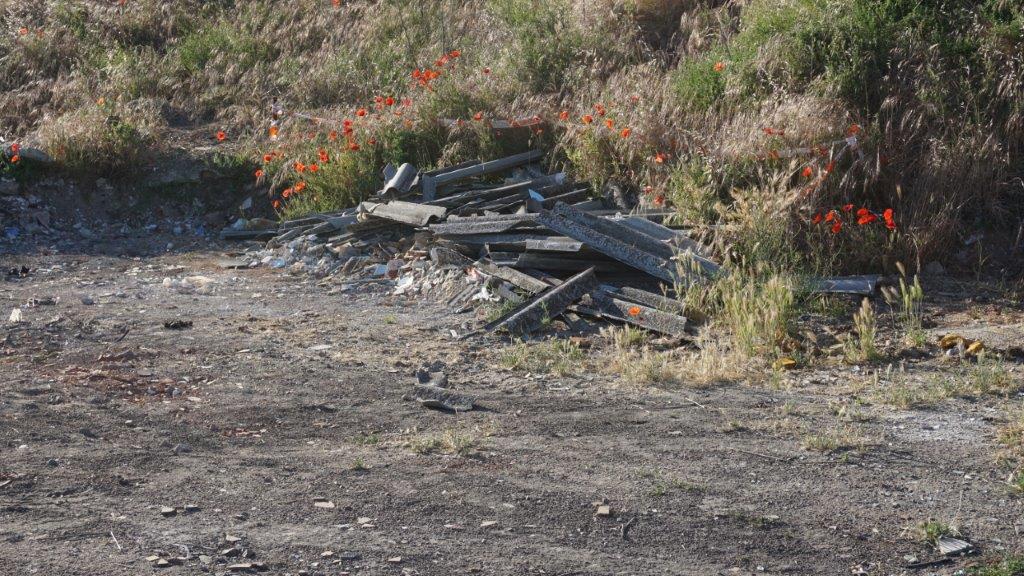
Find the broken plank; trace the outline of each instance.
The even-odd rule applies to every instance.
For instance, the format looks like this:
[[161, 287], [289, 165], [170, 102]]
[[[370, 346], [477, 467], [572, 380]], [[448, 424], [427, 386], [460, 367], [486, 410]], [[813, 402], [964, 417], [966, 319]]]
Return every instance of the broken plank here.
[[589, 268], [567, 280], [557, 287], [551, 288], [521, 305], [507, 315], [488, 324], [483, 329], [489, 333], [497, 329], [505, 329], [513, 333], [528, 333], [537, 329], [545, 318], [551, 319], [558, 316], [570, 305], [597, 287], [597, 283], [593, 268]]
[[646, 252], [621, 240], [605, 235], [590, 227], [568, 219], [551, 211], [543, 210], [537, 214], [537, 221], [554, 231], [582, 242], [591, 248], [616, 260], [665, 281], [675, 283], [681, 280], [675, 269], [675, 264], [666, 258]]
[[870, 296], [875, 294], [882, 280], [882, 276], [878, 275], [866, 275], [862, 276], [856, 276], [825, 278], [814, 279], [810, 280], [810, 291], [816, 293], [825, 293], [846, 294]]
[[532, 294], [536, 294], [542, 292], [550, 286], [544, 282], [513, 268], [497, 265], [491, 262], [483, 261], [479, 261], [474, 264], [481, 272], [505, 281]]
[[664, 334], [680, 337], [686, 336], [687, 321], [685, 317], [666, 312], [647, 306], [619, 299], [597, 290], [588, 299], [584, 299], [577, 311], [583, 314], [605, 317]]
[[417, 227], [427, 226], [431, 221], [443, 219], [447, 213], [446, 209], [442, 207], [395, 200], [387, 203], [362, 202], [361, 207], [365, 213], [381, 218]]

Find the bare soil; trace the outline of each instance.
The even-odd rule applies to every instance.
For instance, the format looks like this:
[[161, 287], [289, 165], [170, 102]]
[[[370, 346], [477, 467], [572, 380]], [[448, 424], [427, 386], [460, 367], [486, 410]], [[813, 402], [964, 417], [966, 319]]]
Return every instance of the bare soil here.
[[[0, 281], [3, 318], [20, 306], [25, 323], [3, 323], [0, 367], [0, 574], [90, 575], [191, 574], [262, 570], [269, 574], [707, 575], [712, 574], [944, 574], [1024, 550], [1024, 500], [1009, 488], [996, 432], [1021, 406], [1020, 396], [948, 399], [926, 409], [904, 410], [880, 404], [850, 405], [851, 387], [865, 380], [867, 369], [841, 366], [788, 373], [781, 384], [769, 378], [710, 387], [635, 388], [599, 367], [608, 351], [595, 339], [591, 368], [566, 377], [509, 371], [498, 362], [507, 339], [452, 339], [472, 318], [453, 314], [428, 298], [395, 297], [371, 284], [343, 293], [336, 284], [267, 270], [220, 269], [223, 250], [164, 253], [134, 245], [135, 258], [104, 254], [91, 245], [77, 251], [0, 254], [1, 269], [29, 266], [29, 276]], [[483, 409], [456, 415], [425, 409], [409, 397], [417, 366], [438, 360], [447, 364], [453, 388], [475, 397]], [[954, 525], [981, 553], [931, 568], [910, 569], [908, 563], [940, 558], [914, 531], [930, 518]], [[161, 281], [195, 274], [213, 279], [207, 294], [177, 292]], [[939, 315], [945, 327], [972, 319], [967, 308]], [[1000, 327], [1020, 325], [1020, 308], [1003, 308]], [[809, 449], [812, 438], [837, 438], [835, 447]], [[192, 328], [166, 329], [171, 320], [191, 320]], [[26, 307], [28, 300], [48, 297], [57, 304]], [[164, 247], [166, 237], [131, 241]], [[602, 501], [611, 508], [608, 517], [596, 514]]]

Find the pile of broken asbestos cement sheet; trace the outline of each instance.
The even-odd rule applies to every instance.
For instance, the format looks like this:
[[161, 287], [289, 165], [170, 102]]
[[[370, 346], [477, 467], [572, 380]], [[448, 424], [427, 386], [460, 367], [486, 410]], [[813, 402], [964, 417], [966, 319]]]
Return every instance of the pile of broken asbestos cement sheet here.
[[422, 173], [410, 164], [385, 169], [385, 185], [375, 198], [347, 211], [282, 222], [277, 230], [225, 230], [222, 239], [269, 239], [266, 248], [244, 254], [238, 267], [269, 266], [334, 278], [347, 288], [362, 283], [386, 283], [396, 294], [435, 293], [455, 310], [469, 310], [475, 301], [506, 302], [505, 313], [470, 334], [502, 330], [521, 335], [530, 334], [560, 315], [585, 316], [634, 325], [677, 338], [684, 338], [689, 328], [683, 305], [671, 296], [675, 290], [719, 273], [719, 266], [707, 258], [707, 250], [684, 232], [662, 225], [669, 212], [621, 214], [625, 207], [592, 198], [590, 185], [572, 182], [564, 173], [548, 174], [538, 166], [543, 153], [532, 151], [488, 162], [471, 162]]

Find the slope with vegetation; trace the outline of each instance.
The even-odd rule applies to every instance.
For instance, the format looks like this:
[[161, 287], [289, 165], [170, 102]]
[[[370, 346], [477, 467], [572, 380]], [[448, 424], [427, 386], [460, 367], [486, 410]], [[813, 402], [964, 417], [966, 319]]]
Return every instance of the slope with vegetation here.
[[[545, 122], [525, 132], [530, 144], [542, 146], [598, 192], [613, 182], [648, 204], [674, 206], [684, 224], [713, 233], [720, 257], [768, 282], [733, 287], [731, 299], [768, 303], [767, 323], [784, 326], [791, 317], [793, 274], [893, 270], [897, 261], [918, 265], [949, 256], [969, 234], [1017, 230], [1024, 182], [1024, 8], [1015, 1], [893, 0], [540, 0], [227, 1], [21, 2], [1, 0], [0, 10], [0, 116], [5, 137], [39, 142], [71, 173], [133, 176], [140, 164], [161, 161], [168, 140], [229, 152], [286, 215], [348, 206], [375, 190], [379, 169], [387, 162], [410, 161], [423, 168], [496, 154], [525, 142], [489, 128], [490, 120], [541, 117]], [[694, 304], [728, 315], [730, 299], [720, 290], [693, 296]], [[287, 116], [271, 139], [271, 105], [309, 117]], [[739, 328], [763, 335], [770, 326]], [[732, 311], [747, 323], [751, 310]]]

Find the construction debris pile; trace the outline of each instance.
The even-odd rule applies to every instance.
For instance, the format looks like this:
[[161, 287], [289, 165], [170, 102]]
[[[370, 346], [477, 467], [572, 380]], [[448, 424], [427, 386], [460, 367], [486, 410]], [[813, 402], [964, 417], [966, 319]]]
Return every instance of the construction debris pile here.
[[265, 249], [249, 252], [237, 262], [239, 267], [268, 266], [323, 277], [343, 278], [346, 287], [369, 283], [387, 284], [396, 294], [433, 293], [456, 310], [465, 310], [476, 301], [509, 302], [506, 313], [483, 326], [482, 331], [504, 330], [527, 335], [568, 310], [583, 316], [628, 323], [675, 337], [684, 337], [689, 327], [682, 304], [670, 295], [675, 289], [717, 274], [720, 267], [709, 258], [705, 247], [681, 231], [663, 225], [667, 212], [621, 214], [627, 207], [614, 205], [614, 201], [592, 199], [589, 185], [572, 182], [564, 173], [548, 174], [537, 165], [543, 153], [532, 151], [488, 162], [471, 162], [422, 173], [410, 164], [385, 169], [385, 185], [375, 198], [347, 211], [283, 222], [276, 228], [251, 230], [241, 226], [223, 231], [223, 239], [268, 240]]

